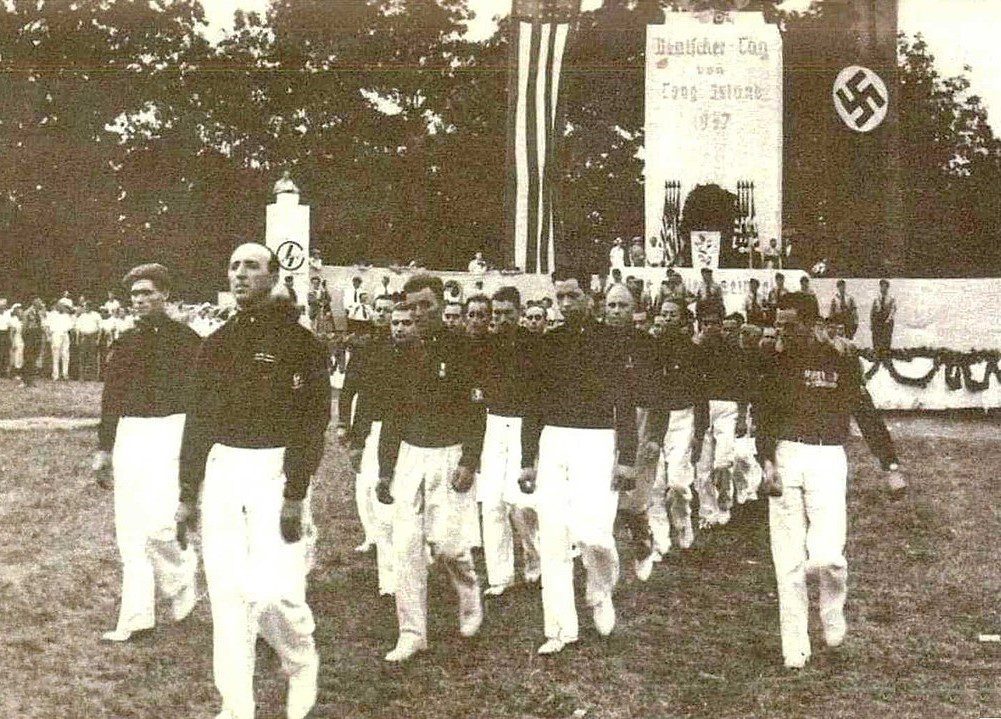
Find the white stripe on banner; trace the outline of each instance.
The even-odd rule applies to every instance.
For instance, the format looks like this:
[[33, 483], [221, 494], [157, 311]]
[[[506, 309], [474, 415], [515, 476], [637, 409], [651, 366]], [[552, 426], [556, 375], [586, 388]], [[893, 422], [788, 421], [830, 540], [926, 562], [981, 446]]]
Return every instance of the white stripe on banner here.
[[[558, 142], [564, 128], [556, 126], [557, 109], [563, 59], [570, 26], [569, 23], [563, 23], [556, 26], [556, 32], [553, 65], [553, 76], [551, 105], [552, 113], [553, 141]], [[554, 212], [551, 203], [549, 221], [549, 235], [546, 247], [548, 255], [548, 272], [554, 272], [555, 265]], [[551, 182], [555, 183], [559, 181], [556, 177], [557, 167], [553, 167], [550, 176]], [[551, 192], [551, 187], [546, 189]]]
[[537, 169], [538, 176], [537, 219], [535, 245], [536, 253], [534, 267], [535, 272], [541, 271], [542, 265], [541, 259], [543, 250], [549, 243], [549, 239], [546, 235], [548, 230], [548, 223], [545, 215], [543, 198], [548, 191], [544, 173], [547, 156], [546, 152], [549, 139], [547, 133], [546, 94], [548, 63], [548, 50], [549, 36], [552, 25], [542, 24], [541, 29], [539, 59], [537, 64], [538, 74], [536, 89], [536, 131], [538, 164]]
[[528, 171], [526, 125], [526, 99], [529, 75], [529, 61], [532, 27], [531, 23], [521, 21], [519, 25], [518, 48], [518, 85], [516, 111], [515, 145], [516, 185], [514, 236], [515, 265], [523, 270], [527, 269], [528, 205]]
[[[563, 58], [570, 28], [568, 24], [519, 22], [517, 44], [518, 62], [514, 136], [515, 187], [514, 218], [514, 239], [515, 264], [527, 272], [553, 272], [555, 258], [553, 188], [556, 182], [556, 167], [550, 167], [547, 175], [550, 145], [558, 138], [549, 136], [562, 131], [556, 125], [559, 90]], [[550, 40], [554, 44], [550, 58]]]

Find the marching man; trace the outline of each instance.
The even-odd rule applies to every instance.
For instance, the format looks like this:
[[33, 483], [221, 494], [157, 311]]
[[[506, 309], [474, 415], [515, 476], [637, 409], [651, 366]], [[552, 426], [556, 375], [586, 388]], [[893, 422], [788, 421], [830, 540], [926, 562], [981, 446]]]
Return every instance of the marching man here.
[[330, 419], [330, 387], [324, 346], [298, 322], [298, 308], [271, 296], [278, 283], [278, 258], [264, 245], [246, 242], [232, 253], [228, 269], [229, 284], [239, 310], [204, 342], [194, 369], [195, 384], [181, 453], [181, 501], [176, 515], [178, 537], [184, 543], [194, 522], [196, 502], [201, 489], [202, 546], [213, 621], [214, 680], [224, 706], [217, 719], [253, 719], [255, 708], [253, 689], [256, 639], [259, 633], [277, 652], [288, 680], [287, 719], [304, 719], [316, 701], [318, 660], [313, 638], [314, 618], [306, 600], [307, 547], [303, 538], [303, 502], [322, 455], [325, 429]]
[[460, 635], [470, 637], [478, 633], [483, 616], [479, 584], [470, 549], [479, 543], [479, 527], [473, 482], [482, 446], [484, 413], [481, 399], [475, 396], [464, 338], [445, 333], [440, 324], [444, 290], [440, 278], [416, 274], [404, 286], [406, 301], [394, 308], [390, 327], [394, 346], [384, 379], [385, 402], [379, 444], [379, 480], [376, 492], [380, 502], [393, 505], [392, 542], [395, 554], [395, 597], [399, 630], [397, 646], [384, 657], [389, 662], [404, 662], [427, 648], [427, 602], [428, 556], [424, 547], [429, 546], [436, 563], [447, 571], [458, 596]]
[[[394, 566], [395, 560], [391, 542], [392, 514], [390, 509], [377, 500], [375, 492], [379, 477], [378, 448], [385, 407], [384, 385], [389, 354], [391, 350], [390, 329], [393, 301], [389, 295], [381, 295], [375, 299], [373, 321], [373, 336], [363, 352], [354, 351], [347, 369], [344, 387], [353, 386], [357, 390], [354, 416], [347, 439], [350, 443], [349, 457], [356, 473], [355, 496], [359, 515], [365, 534], [364, 548], [374, 544], [376, 551], [379, 595], [392, 595], [395, 590]], [[351, 416], [350, 405], [340, 404], [341, 417]]]
[[168, 269], [156, 263], [136, 266], [122, 279], [138, 318], [136, 329], [123, 335], [115, 344], [107, 365], [99, 429], [99, 449], [92, 462], [99, 486], [110, 488], [113, 476], [116, 536], [123, 567], [120, 611], [116, 628], [102, 635], [106, 641], [127, 641], [137, 632], [151, 629], [155, 623], [155, 587], [171, 600], [171, 617], [177, 622], [189, 615], [196, 602], [195, 576], [197, 561], [193, 548], [182, 548], [177, 542], [173, 515], [179, 498], [178, 472], [182, 435], [185, 423], [186, 377], [200, 346], [200, 337], [186, 326], [167, 317], [163, 308], [171, 290]]
[[521, 419], [526, 409], [527, 331], [518, 327], [520, 312], [520, 294], [516, 288], [508, 286], [498, 290], [492, 297], [492, 314], [496, 331], [490, 340], [488, 357], [480, 374], [483, 384], [484, 400], [488, 409], [477, 490], [482, 509], [484, 554], [489, 585], [485, 595], [500, 595], [515, 582], [514, 543], [516, 537], [521, 545], [524, 561], [523, 576], [527, 583], [537, 582], [540, 576], [537, 520], [532, 496], [523, 492], [518, 484], [521, 468]]
[[556, 297], [565, 323], [545, 336], [529, 373], [535, 380], [526, 395], [535, 399], [522, 424], [522, 489], [529, 493], [538, 491], [537, 508], [539, 522], [545, 642], [537, 652], [544, 655], [556, 653], [578, 639], [578, 621], [575, 603], [573, 569], [575, 543], [587, 573], [586, 602], [592, 609], [595, 628], [602, 637], [610, 634], [616, 622], [612, 593], [618, 578], [619, 562], [613, 531], [620, 488], [631, 489], [635, 476], [634, 462], [637, 440], [636, 409], [629, 390], [608, 368], [625, 366], [627, 350], [610, 329], [587, 321], [587, 299], [574, 278], [556, 283]]
[[[807, 573], [816, 574], [819, 580], [820, 616], [825, 642], [833, 648], [842, 645], [846, 632], [844, 609], [847, 593], [847, 562], [845, 558], [847, 461], [844, 446], [848, 436], [850, 418], [854, 413], [864, 433], [871, 424], [865, 418], [869, 406], [862, 399], [858, 359], [844, 348], [822, 339], [823, 332], [814, 331], [814, 306], [800, 293], [790, 293], [779, 301], [776, 320], [779, 331], [777, 354], [767, 368], [759, 401], [758, 447], [766, 482], [779, 488], [780, 494], [769, 499], [769, 527], [778, 591], [782, 652], [786, 668], [801, 669], [809, 659]], [[887, 472], [899, 472], [889, 435], [874, 434], [865, 438]]]

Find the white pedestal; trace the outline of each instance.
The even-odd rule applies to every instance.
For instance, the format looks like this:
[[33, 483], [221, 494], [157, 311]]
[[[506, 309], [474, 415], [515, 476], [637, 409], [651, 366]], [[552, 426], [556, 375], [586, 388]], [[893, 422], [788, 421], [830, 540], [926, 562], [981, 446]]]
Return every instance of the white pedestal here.
[[309, 286], [309, 244], [310, 206], [299, 204], [299, 194], [292, 192], [277, 193], [275, 202], [266, 207], [266, 245], [277, 254], [281, 268], [281, 282], [285, 283], [285, 277], [289, 275], [293, 276], [293, 285], [299, 305], [305, 305]]

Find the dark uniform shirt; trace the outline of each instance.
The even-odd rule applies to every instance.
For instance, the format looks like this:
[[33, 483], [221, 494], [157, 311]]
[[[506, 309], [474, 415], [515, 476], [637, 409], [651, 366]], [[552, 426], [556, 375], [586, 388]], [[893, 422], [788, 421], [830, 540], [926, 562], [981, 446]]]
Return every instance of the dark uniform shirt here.
[[485, 365], [480, 374], [485, 403], [490, 414], [509, 417], [523, 417], [532, 402], [530, 394], [531, 379], [530, 374], [531, 358], [542, 337], [533, 335], [522, 328], [518, 328], [510, 334], [503, 333], [492, 336], [489, 343], [489, 354]]
[[708, 409], [699, 347], [687, 336], [661, 338], [655, 343], [653, 392], [655, 400], [650, 420], [650, 438], [659, 442], [666, 432], [670, 412], [691, 408], [695, 409], [695, 428], [703, 433], [708, 424]]
[[161, 314], [139, 322], [135, 328], [123, 334], [113, 345], [107, 360], [101, 406], [101, 417], [98, 432], [100, 450], [110, 452], [114, 445], [119, 417], [163, 417], [186, 412], [189, 380], [201, 342], [197, 333], [187, 326]]
[[697, 346], [697, 356], [700, 369], [701, 381], [706, 399], [723, 401], [750, 402], [754, 389], [754, 382], [751, 370], [739, 348], [727, 341], [708, 341]]
[[[855, 415], [864, 438], [872, 451], [884, 466], [896, 460], [891, 440], [871, 403], [864, 400], [859, 360], [851, 351], [840, 351], [827, 344], [812, 341], [808, 346], [794, 351], [787, 350], [775, 355], [766, 367], [758, 404], [758, 454], [761, 459], [774, 459], [777, 440], [786, 440], [819, 445], [844, 445], [848, 438], [850, 418]], [[877, 425], [882, 426], [883, 434], [873, 431]]]
[[401, 441], [415, 447], [434, 448], [462, 445], [460, 466], [477, 469], [483, 440], [484, 416], [482, 397], [477, 392], [466, 337], [443, 333], [437, 337], [408, 346], [394, 347], [387, 353], [383, 381], [384, 397], [384, 414], [379, 446], [380, 476], [390, 476], [395, 466]]
[[[344, 386], [352, 391], [356, 398], [353, 418], [350, 423], [350, 443], [353, 448], [362, 449], [371, 430], [372, 423], [377, 421], [381, 422], [385, 414], [386, 393], [384, 389], [385, 381], [389, 371], [388, 363], [390, 354], [392, 348], [388, 333], [382, 331], [372, 338], [357, 354], [353, 353], [346, 372]], [[346, 425], [351, 413], [350, 401], [345, 407], [343, 389], [339, 398], [339, 425]]]
[[532, 403], [522, 425], [522, 467], [532, 467], [537, 455], [541, 430], [545, 426], [580, 428], [615, 429], [620, 464], [632, 464], [635, 458], [637, 437], [635, 393], [622, 375], [631, 355], [635, 364], [638, 349], [628, 341], [629, 335], [600, 324], [588, 324], [580, 328], [564, 325], [544, 335], [531, 361], [531, 375], [534, 380], [529, 389]]
[[181, 501], [193, 502], [203, 481], [207, 456], [215, 443], [238, 448], [284, 448], [285, 498], [298, 501], [305, 497], [311, 475], [315, 473], [322, 454], [325, 429], [330, 420], [331, 396], [325, 349], [316, 337], [296, 321], [296, 316], [284, 305], [269, 303], [261, 307], [239, 312], [204, 341], [194, 370], [192, 399], [186, 424], [181, 456]]

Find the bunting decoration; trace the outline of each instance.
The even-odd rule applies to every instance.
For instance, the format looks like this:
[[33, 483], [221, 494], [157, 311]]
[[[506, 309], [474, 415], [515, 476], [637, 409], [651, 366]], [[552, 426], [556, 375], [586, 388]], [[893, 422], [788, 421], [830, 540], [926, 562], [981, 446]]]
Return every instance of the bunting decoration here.
[[549, 274], [554, 271], [556, 240], [555, 234], [559, 229], [554, 189], [558, 173], [555, 167], [555, 145], [560, 136], [559, 91], [563, 61], [572, 25], [580, 12], [580, 0], [513, 0], [512, 11], [511, 74], [509, 83], [508, 134], [508, 193], [507, 214], [508, 236], [512, 238], [509, 253], [515, 266], [527, 273]]

